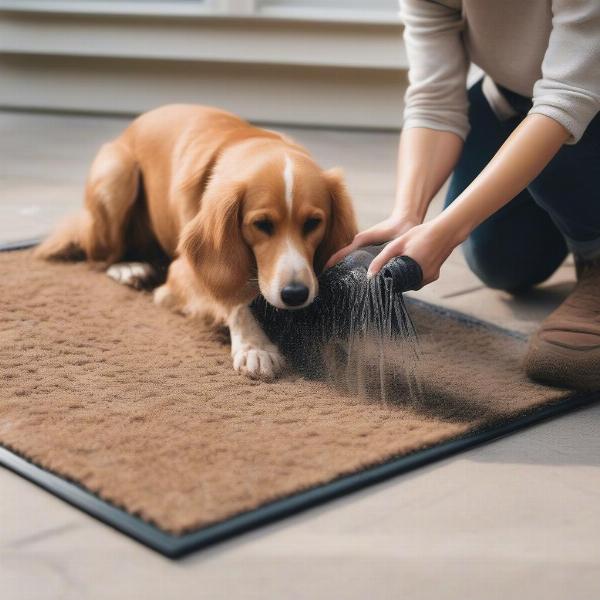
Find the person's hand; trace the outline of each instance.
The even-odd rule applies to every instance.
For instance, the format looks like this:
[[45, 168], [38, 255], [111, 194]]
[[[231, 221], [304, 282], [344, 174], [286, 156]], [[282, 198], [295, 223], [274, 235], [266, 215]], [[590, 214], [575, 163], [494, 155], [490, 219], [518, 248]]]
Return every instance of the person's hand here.
[[389, 241], [403, 234], [411, 229], [420, 223], [416, 219], [403, 217], [396, 217], [392, 216], [387, 219], [357, 234], [350, 244], [339, 250], [331, 256], [325, 266], [326, 269], [336, 264], [353, 251], [365, 246], [381, 244]]
[[413, 227], [389, 243], [373, 260], [368, 270], [368, 276], [371, 277], [377, 274], [383, 266], [393, 258], [399, 256], [408, 256], [414, 260], [420, 265], [423, 272], [423, 286], [438, 279], [441, 266], [453, 250], [462, 240], [453, 233], [442, 218], [438, 218], [431, 221]]

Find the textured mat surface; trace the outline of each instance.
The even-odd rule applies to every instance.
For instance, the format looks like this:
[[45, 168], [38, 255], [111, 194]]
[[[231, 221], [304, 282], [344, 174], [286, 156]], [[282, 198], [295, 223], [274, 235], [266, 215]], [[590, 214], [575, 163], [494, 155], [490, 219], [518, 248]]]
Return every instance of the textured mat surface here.
[[232, 371], [226, 339], [189, 320], [152, 305], [150, 295], [123, 288], [86, 264], [51, 264], [34, 261], [28, 251], [0, 253], [0, 381], [0, 444], [39, 466], [72, 481], [113, 504], [171, 534], [181, 535], [347, 475], [516, 417], [567, 398], [568, 393], [527, 382], [518, 366], [525, 342], [516, 337], [421, 307], [412, 308], [423, 341], [419, 376], [425, 391], [419, 399], [398, 397], [384, 403], [336, 391], [323, 382], [308, 381], [292, 374], [274, 383], [254, 382]]

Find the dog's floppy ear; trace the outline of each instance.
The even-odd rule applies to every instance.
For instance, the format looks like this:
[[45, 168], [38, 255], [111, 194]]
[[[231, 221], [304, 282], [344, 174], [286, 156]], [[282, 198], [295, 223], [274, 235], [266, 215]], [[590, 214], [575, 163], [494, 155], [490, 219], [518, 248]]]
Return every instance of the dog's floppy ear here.
[[255, 267], [255, 261], [251, 250], [243, 239], [241, 229], [241, 211], [244, 194], [243, 186], [237, 183], [217, 184], [211, 182], [202, 200], [201, 208], [195, 218], [187, 224], [183, 231], [178, 248], [178, 253], [186, 257], [193, 267], [201, 284], [218, 300], [227, 305], [232, 305], [249, 302], [253, 295], [248, 281]]
[[351, 242], [357, 232], [356, 220], [352, 203], [343, 180], [343, 172], [339, 169], [335, 168], [323, 172], [331, 198], [331, 214], [327, 230], [323, 239], [316, 251], [314, 263], [316, 272], [320, 273], [328, 259], [337, 251]]

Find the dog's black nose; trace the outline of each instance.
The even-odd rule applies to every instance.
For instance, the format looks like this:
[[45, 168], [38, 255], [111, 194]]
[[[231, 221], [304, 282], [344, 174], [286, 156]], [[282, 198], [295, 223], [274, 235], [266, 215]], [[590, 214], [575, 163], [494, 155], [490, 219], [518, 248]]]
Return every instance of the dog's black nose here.
[[294, 307], [302, 305], [307, 300], [309, 293], [308, 287], [300, 283], [292, 282], [283, 288], [281, 292], [281, 298], [286, 305]]

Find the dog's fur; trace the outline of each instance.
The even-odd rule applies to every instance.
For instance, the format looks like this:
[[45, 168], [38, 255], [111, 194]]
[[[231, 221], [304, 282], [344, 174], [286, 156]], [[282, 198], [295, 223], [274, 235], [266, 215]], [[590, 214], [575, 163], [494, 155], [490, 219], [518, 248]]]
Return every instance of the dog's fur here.
[[[112, 279], [138, 287], [156, 275], [150, 263], [159, 252], [171, 259], [166, 282], [154, 291], [155, 302], [187, 314], [209, 317], [230, 327], [234, 368], [250, 376], [271, 378], [282, 369], [283, 359], [253, 317], [248, 305], [259, 292], [275, 307], [287, 308], [280, 293], [290, 283], [305, 285], [309, 293], [302, 307], [312, 302], [318, 290], [316, 275], [334, 252], [351, 241], [356, 231], [355, 216], [339, 172], [320, 170], [306, 150], [281, 134], [254, 127], [228, 112], [201, 106], [171, 105], [142, 114], [115, 140], [103, 146], [94, 160], [87, 183], [84, 210], [60, 228], [37, 248], [37, 256], [46, 259], [86, 259], [105, 262]], [[132, 258], [142, 262], [119, 263]]]

